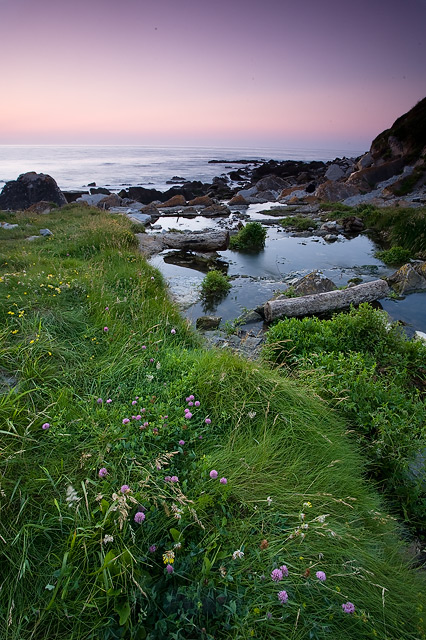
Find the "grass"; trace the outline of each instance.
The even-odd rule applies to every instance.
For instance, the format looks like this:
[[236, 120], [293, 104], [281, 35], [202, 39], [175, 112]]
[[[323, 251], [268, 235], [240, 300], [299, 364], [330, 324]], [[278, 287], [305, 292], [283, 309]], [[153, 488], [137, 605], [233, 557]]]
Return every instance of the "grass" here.
[[206, 275], [203, 280], [201, 284], [201, 292], [204, 297], [220, 297], [227, 294], [231, 287], [231, 283], [229, 281], [229, 277], [217, 270], [210, 270]]
[[[17, 379], [16, 385], [0, 394], [1, 451], [0, 526], [0, 626], [3, 640], [181, 639], [312, 638], [394, 638], [412, 640], [423, 637], [424, 578], [406, 564], [395, 521], [389, 516], [373, 487], [365, 481], [366, 460], [346, 433], [346, 422], [310, 389], [258, 363], [249, 362], [224, 351], [205, 351], [169, 300], [163, 279], [139, 254], [127, 219], [72, 205], [48, 215], [48, 225], [54, 236], [32, 243], [23, 240], [34, 224], [24, 213], [15, 216], [21, 228], [0, 236], [0, 376]], [[288, 573], [278, 583], [271, 580], [271, 571], [286, 564]], [[344, 613], [342, 605], [349, 601], [355, 604], [354, 614]], [[286, 590], [288, 601], [280, 604], [277, 593]], [[316, 577], [317, 570], [326, 573], [325, 583]]]
[[302, 216], [298, 216], [296, 215], [280, 220], [281, 227], [295, 229], [298, 231], [303, 231], [307, 230], [311, 228], [316, 228], [317, 225], [315, 221], [310, 218]]
[[382, 251], [377, 252], [376, 256], [380, 259], [386, 264], [400, 266], [410, 261], [411, 255], [411, 251], [398, 246], [395, 246], [390, 249]]

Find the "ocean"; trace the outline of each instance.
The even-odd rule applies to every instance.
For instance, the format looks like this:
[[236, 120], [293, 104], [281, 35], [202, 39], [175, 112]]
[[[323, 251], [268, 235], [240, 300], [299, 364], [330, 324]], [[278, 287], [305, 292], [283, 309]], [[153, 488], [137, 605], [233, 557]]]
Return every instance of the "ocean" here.
[[[357, 157], [367, 150], [355, 149], [240, 148], [189, 147], [143, 146], [69, 146], [37, 145], [0, 145], [0, 191], [6, 181], [15, 180], [20, 174], [30, 171], [51, 175], [62, 190], [81, 189], [94, 182], [99, 186], [115, 191], [127, 186], [141, 186], [163, 190], [170, 188], [168, 181], [175, 177], [206, 182], [211, 182], [214, 177], [237, 167], [231, 161], [244, 159], [261, 160], [299, 160], [308, 161], [315, 160], [328, 161], [340, 157]], [[227, 164], [209, 164], [209, 160], [227, 160]]]

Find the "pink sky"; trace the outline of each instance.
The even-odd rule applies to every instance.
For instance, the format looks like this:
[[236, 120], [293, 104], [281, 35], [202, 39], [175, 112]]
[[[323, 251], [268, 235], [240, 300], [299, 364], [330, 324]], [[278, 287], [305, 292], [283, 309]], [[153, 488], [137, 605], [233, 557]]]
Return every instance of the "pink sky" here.
[[1, 69], [0, 144], [195, 144], [222, 145], [368, 148], [373, 138], [426, 95], [426, 0], [218, 0], [0, 0], [0, 51]]

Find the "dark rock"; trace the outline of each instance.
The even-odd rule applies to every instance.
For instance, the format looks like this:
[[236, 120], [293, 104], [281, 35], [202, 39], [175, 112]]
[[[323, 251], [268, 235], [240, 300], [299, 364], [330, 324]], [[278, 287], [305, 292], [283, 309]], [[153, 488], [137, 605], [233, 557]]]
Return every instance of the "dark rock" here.
[[169, 199], [167, 201], [163, 202], [161, 206], [164, 207], [169, 207], [184, 206], [186, 205], [186, 201], [184, 196], [180, 194], [178, 194], [173, 196]]
[[57, 207], [51, 203], [53, 202], [41, 201], [39, 202], [34, 204], [30, 206], [27, 210], [28, 213], [40, 214], [40, 215], [44, 214], [48, 214]]
[[426, 290], [426, 262], [413, 265], [407, 263], [386, 279], [395, 291], [401, 295], [411, 292], [422, 290]]
[[89, 191], [79, 190], [74, 190], [70, 191], [66, 191], [62, 193], [66, 199], [67, 203], [71, 203], [76, 201], [77, 199], [82, 197], [84, 195], [89, 195]]
[[350, 216], [342, 219], [342, 225], [346, 233], [358, 233], [364, 230], [364, 222], [359, 218], [355, 216]]
[[326, 202], [336, 202], [358, 194], [360, 191], [358, 187], [349, 183], [349, 181], [345, 183], [336, 182], [335, 181], [328, 180], [319, 185], [315, 191], [315, 196], [319, 199]]
[[110, 195], [111, 193], [111, 191], [106, 188], [100, 187], [96, 187], [98, 188], [90, 188], [90, 193], [91, 195], [98, 194]]
[[101, 209], [108, 210], [113, 207], [120, 207], [122, 203], [122, 199], [116, 194], [111, 194], [106, 197], [102, 199], [98, 202], [96, 206]]
[[293, 289], [296, 294], [302, 296], [310, 295], [332, 291], [337, 289], [336, 285], [319, 271], [315, 270], [300, 279], [293, 285]]
[[43, 201], [52, 202], [60, 206], [67, 204], [65, 197], [59, 188], [56, 182], [51, 176], [34, 172], [28, 172], [19, 176], [17, 180], [7, 182], [4, 187], [0, 195], [0, 209], [7, 210], [25, 210], [33, 204]]
[[88, 184], [88, 187], [96, 187], [96, 182], [92, 182]]
[[196, 319], [196, 328], [200, 330], [212, 330], [218, 328], [222, 319], [221, 317], [211, 316], [202, 316]]

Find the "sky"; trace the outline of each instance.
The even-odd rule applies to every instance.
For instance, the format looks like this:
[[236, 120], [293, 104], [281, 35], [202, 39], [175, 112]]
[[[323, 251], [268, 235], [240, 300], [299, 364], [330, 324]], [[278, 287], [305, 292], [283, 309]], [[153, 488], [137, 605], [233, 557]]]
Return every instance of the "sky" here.
[[368, 149], [373, 138], [426, 95], [426, 0], [4, 0], [0, 0], [0, 144], [117, 144], [297, 147]]

